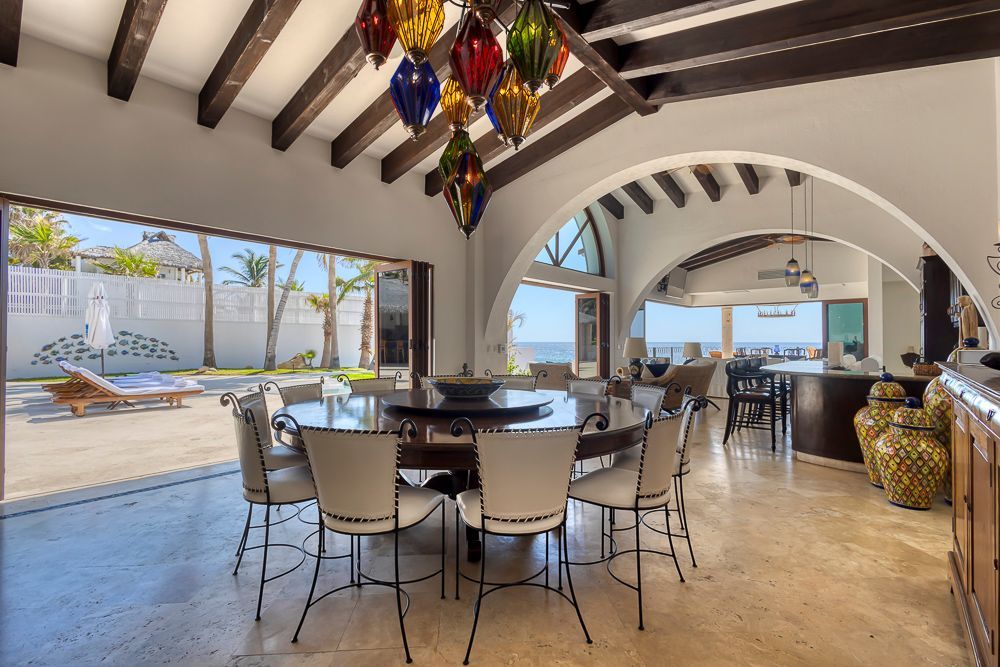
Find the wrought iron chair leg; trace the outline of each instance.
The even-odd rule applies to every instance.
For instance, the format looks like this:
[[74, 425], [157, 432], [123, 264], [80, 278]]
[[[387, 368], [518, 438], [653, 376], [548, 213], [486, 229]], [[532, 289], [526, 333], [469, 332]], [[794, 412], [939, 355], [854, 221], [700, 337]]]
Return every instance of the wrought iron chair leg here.
[[641, 555], [640, 524], [638, 508], [634, 511], [635, 519], [636, 564], [637, 584], [639, 630], [644, 630], [643, 615], [642, 582], [641, 567]]
[[684, 489], [683, 476], [678, 476], [679, 491], [678, 495], [679, 499], [680, 515], [685, 537], [687, 541], [692, 562], [692, 566], [696, 568], [698, 567], [693, 551], [688, 521], [686, 515], [686, 502], [684, 494]]
[[676, 570], [678, 574], [680, 582], [684, 583], [685, 579], [679, 565], [679, 561], [678, 561], [675, 548], [672, 537], [672, 532], [670, 526], [670, 521], [669, 512], [665, 512], [666, 530], [668, 541], [670, 548], [671, 555], [674, 561]]
[[357, 572], [357, 581], [359, 587], [362, 580], [361, 574], [362, 570], [362, 564], [361, 560], [362, 554], [362, 536], [358, 534], [357, 539], [357, 550], [356, 552], [357, 564], [356, 568]]
[[[401, 633], [404, 649], [407, 664], [412, 663], [412, 659], [409, 650], [403, 615], [399, 568], [399, 533], [398, 528], [394, 532], [394, 565], [397, 608]], [[359, 563], [360, 561], [360, 541], [359, 543]]]
[[477, 599], [474, 605], [474, 619], [466, 654], [462, 665], [468, 665], [475, 636], [482, 602], [485, 577], [487, 532], [484, 530], [482, 534], [481, 561], [479, 588]]
[[[316, 558], [316, 564], [314, 570], [314, 574], [305, 606], [301, 617], [292, 639], [290, 643], [297, 643], [299, 634], [302, 628], [308, 611], [312, 603], [312, 599], [314, 594], [320, 568], [322, 558]], [[319, 510], [317, 504], [317, 512], [321, 528], [321, 535], [324, 530], [322, 522], [322, 514]]]
[[[350, 544], [350, 583], [355, 583], [355, 536], [349, 536]], [[360, 538], [357, 539], [360, 541]]]
[[248, 537], [252, 514], [253, 503], [249, 503], [248, 506], [248, 512], [246, 524], [243, 533], [239, 547], [237, 551], [237, 561], [232, 574], [235, 576], [238, 572], [242, 559]]
[[455, 599], [460, 600], [460, 526], [461, 522], [457, 503], [456, 502], [455, 511]]
[[263, 591], [266, 579], [266, 573], [268, 550], [269, 541], [270, 505], [268, 504], [265, 511], [265, 535], [263, 549], [263, 554], [259, 592], [255, 620], [258, 621], [261, 619], [261, 611]]
[[560, 528], [560, 544], [561, 548], [560, 563], [560, 573], [564, 562], [566, 567], [566, 577], [570, 592], [570, 598], [575, 609], [588, 645], [593, 643], [588, 630], [585, 624], [572, 581], [569, 562], [568, 551], [568, 539], [564, 523]]
[[605, 556], [605, 543], [604, 545], [605, 538], [604, 534], [605, 522], [605, 508], [602, 506], [600, 509], [601, 518], [600, 516], [600, 556], [602, 560]]
[[446, 554], [446, 503], [442, 500], [441, 507], [441, 572], [440, 576], [441, 582], [441, 599], [445, 599], [445, 576]]
[[548, 587], [549, 585], [549, 552], [550, 548], [549, 537], [549, 531], [546, 531], [545, 536], [545, 586]]
[[[562, 573], [562, 569], [560, 566], [557, 570], [557, 587], [560, 592], [563, 588], [562, 580], [563, 581]], [[558, 527], [559, 535], [561, 540], [565, 532], [564, 524]]]

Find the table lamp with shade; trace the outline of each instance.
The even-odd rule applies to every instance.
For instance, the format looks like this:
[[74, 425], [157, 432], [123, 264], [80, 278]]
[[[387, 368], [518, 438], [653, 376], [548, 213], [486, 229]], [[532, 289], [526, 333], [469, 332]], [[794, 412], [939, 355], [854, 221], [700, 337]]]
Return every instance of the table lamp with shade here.
[[629, 360], [629, 372], [633, 380], [639, 379], [642, 369], [641, 358], [648, 356], [648, 348], [644, 337], [630, 337], [626, 339], [623, 356]]
[[682, 355], [689, 360], [703, 357], [703, 353], [701, 345], [699, 342], [686, 342], [684, 343]]

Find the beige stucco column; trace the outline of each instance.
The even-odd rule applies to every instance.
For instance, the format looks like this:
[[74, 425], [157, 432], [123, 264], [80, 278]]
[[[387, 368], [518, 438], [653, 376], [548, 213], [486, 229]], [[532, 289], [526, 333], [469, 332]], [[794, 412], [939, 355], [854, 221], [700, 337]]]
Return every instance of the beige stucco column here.
[[721, 308], [721, 345], [723, 358], [731, 358], [733, 355], [733, 310], [732, 306], [726, 306]]

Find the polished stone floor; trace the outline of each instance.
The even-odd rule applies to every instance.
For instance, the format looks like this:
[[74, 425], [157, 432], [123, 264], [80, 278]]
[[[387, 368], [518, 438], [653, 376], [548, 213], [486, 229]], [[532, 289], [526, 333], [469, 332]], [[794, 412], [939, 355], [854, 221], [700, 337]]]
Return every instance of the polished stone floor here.
[[[681, 563], [688, 582], [680, 584], [669, 560], [643, 558], [647, 630], [638, 632], [634, 593], [613, 581], [601, 566], [574, 568], [574, 578], [594, 644], [585, 644], [571, 607], [558, 597], [532, 588], [502, 591], [485, 600], [472, 665], [965, 665], [967, 659], [945, 572], [950, 510], [942, 501], [929, 513], [891, 507], [863, 475], [795, 462], [781, 445], [773, 455], [762, 432], [739, 436], [725, 449], [721, 445], [722, 416], [712, 412], [698, 424], [692, 451], [693, 469], [687, 489], [698, 569], [684, 553]], [[262, 621], [253, 622], [260, 552], [249, 553], [238, 576], [231, 576], [233, 554], [245, 514], [238, 477], [229, 464], [206, 471], [216, 475], [145, 491], [122, 485], [123, 495], [42, 511], [38, 501], [7, 504], [0, 532], [0, 665], [402, 665], [394, 595], [372, 588], [327, 598], [311, 611], [298, 645], [289, 643], [312, 573], [307, 565], [267, 586]], [[471, 624], [472, 584], [463, 584], [461, 601], [453, 600], [453, 579], [448, 576], [448, 599], [440, 600], [436, 580], [414, 585], [407, 628], [415, 664], [460, 665]], [[542, 561], [543, 540], [491, 540], [488, 573], [493, 577], [514, 577]], [[404, 576], [433, 568], [440, 537], [436, 517], [402, 540]], [[597, 555], [598, 511], [570, 503], [571, 553], [578, 560]], [[391, 566], [391, 541], [380, 539], [365, 547], [365, 566], [387, 575]], [[310, 528], [294, 518], [274, 531], [280, 541], [301, 542]], [[348, 570], [342, 560], [325, 563], [321, 587], [345, 581]], [[634, 561], [626, 555], [614, 567], [625, 579], [634, 576]], [[448, 509], [448, 547], [453, 550], [452, 511]], [[276, 568], [289, 559], [274, 555]]]

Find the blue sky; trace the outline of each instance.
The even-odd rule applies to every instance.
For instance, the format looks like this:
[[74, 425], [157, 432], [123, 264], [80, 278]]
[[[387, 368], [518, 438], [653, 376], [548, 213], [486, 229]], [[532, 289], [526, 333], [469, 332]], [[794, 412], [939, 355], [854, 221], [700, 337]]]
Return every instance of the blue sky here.
[[[150, 227], [71, 214], [63, 214], [73, 234], [84, 239], [80, 245], [84, 248], [100, 245], [128, 247], [141, 241], [143, 231], [159, 231], [159, 228]], [[215, 271], [215, 282], [219, 283], [230, 277], [219, 269], [224, 266], [238, 267], [231, 256], [247, 247], [259, 254], [268, 255], [267, 245], [218, 237], [209, 237], [209, 246]], [[326, 272], [317, 261], [317, 253], [306, 251], [297, 269], [296, 280], [304, 283], [306, 291], [326, 293], [327, 284]], [[200, 256], [196, 234], [167, 230], [176, 237], [177, 244], [196, 255]], [[278, 261], [285, 266], [277, 271], [279, 280], [285, 278], [295, 250], [278, 247]], [[349, 277], [355, 273], [338, 264], [338, 277]]]
[[[573, 342], [574, 293], [530, 285], [520, 285], [511, 306], [515, 313], [525, 313], [525, 323], [515, 331], [516, 338], [523, 342]], [[734, 308], [734, 340], [738, 342], [818, 342], [822, 337], [822, 314], [820, 302], [799, 304], [794, 318], [769, 319], [757, 318], [755, 306], [738, 306]], [[646, 339], [650, 342], [719, 341], [721, 337], [721, 309], [717, 307], [689, 308], [648, 302]]]

